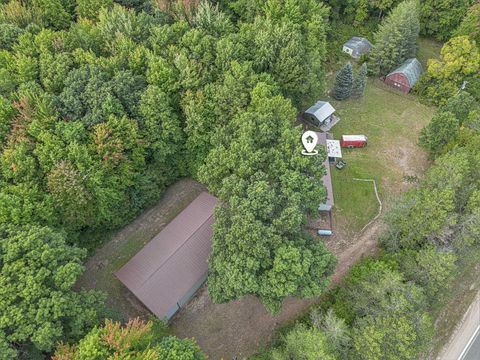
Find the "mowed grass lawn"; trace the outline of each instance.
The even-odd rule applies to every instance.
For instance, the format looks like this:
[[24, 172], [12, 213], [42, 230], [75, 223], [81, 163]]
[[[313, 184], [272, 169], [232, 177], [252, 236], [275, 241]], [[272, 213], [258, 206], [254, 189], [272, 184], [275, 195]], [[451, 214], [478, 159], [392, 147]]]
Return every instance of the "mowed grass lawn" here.
[[343, 158], [348, 164], [342, 171], [332, 167], [332, 177], [335, 203], [334, 216], [337, 225], [350, 234], [356, 233], [378, 213], [378, 203], [374, 194], [373, 183], [355, 181], [354, 178], [372, 179], [376, 180], [381, 200], [385, 202], [409, 186], [404, 176], [421, 176], [427, 164], [425, 152], [417, 146], [418, 133], [431, 119], [434, 109], [421, 104], [413, 95], [406, 95], [389, 88], [377, 80], [369, 80], [364, 98], [358, 100], [332, 101], [341, 120], [332, 130], [336, 140], [343, 134], [363, 134], [368, 136], [368, 147], [360, 149], [343, 149]]

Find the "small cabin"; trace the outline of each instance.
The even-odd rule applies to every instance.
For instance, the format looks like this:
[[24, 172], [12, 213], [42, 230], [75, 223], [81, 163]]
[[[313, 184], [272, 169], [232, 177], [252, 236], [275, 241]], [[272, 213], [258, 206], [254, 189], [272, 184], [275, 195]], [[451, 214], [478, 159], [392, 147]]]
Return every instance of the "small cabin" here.
[[336, 110], [333, 107], [329, 102], [317, 101], [314, 105], [307, 109], [303, 114], [303, 118], [309, 123], [325, 132], [329, 131], [340, 119], [336, 116], [334, 114]]
[[353, 37], [347, 41], [343, 46], [343, 52], [344, 52], [348, 54], [353, 58], [358, 60], [361, 56], [370, 52], [372, 48], [372, 44], [365, 38], [361, 37]]
[[412, 58], [407, 60], [399, 67], [386, 76], [384, 82], [390, 86], [398, 89], [404, 93], [409, 93], [415, 84], [419, 79], [423, 71], [421, 63], [415, 58]]

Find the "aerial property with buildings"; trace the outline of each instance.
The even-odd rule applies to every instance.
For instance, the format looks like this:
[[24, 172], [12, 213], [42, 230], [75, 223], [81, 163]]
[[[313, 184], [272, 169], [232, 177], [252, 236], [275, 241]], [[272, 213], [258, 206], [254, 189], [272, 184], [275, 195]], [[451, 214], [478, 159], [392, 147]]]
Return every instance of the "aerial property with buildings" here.
[[480, 224], [480, 8], [479, 0], [257, 0], [122, 0], [3, 0], [0, 4], [0, 360], [234, 360], [416, 360], [420, 359], [465, 360], [476, 356], [478, 325], [469, 319], [472, 299], [479, 298]]

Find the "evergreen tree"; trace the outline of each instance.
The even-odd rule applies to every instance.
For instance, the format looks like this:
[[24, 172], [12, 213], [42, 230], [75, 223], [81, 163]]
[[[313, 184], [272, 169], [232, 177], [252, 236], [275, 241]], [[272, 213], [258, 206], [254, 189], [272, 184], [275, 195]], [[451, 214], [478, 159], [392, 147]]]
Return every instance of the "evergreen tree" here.
[[354, 80], [353, 85], [352, 93], [352, 97], [357, 98], [363, 97], [367, 83], [367, 76], [368, 70], [367, 63], [363, 63], [357, 75]]
[[398, 5], [381, 24], [378, 31], [374, 34], [374, 45], [370, 56], [371, 66], [371, 73], [377, 75], [384, 75], [401, 64], [407, 59], [415, 56], [417, 49], [417, 40], [420, 28], [418, 4], [417, 0], [407, 0]]
[[344, 100], [349, 98], [352, 92], [353, 80], [353, 73], [352, 66], [349, 61], [338, 73], [336, 77], [333, 92], [333, 97], [338, 100]]

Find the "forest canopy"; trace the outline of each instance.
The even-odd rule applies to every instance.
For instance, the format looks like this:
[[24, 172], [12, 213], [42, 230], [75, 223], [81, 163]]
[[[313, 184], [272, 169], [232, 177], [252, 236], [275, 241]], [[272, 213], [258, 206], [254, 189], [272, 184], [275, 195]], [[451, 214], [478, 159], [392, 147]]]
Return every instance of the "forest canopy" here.
[[[45, 232], [56, 238], [61, 236], [72, 281], [80, 274], [79, 247], [95, 248], [97, 235], [130, 222], [139, 212], [157, 201], [167, 186], [182, 176], [191, 176], [203, 182], [223, 203], [216, 213], [209, 286], [214, 300], [224, 302], [248, 294], [256, 294], [271, 311], [278, 310], [285, 296], [318, 296], [326, 287], [336, 260], [321, 242], [315, 242], [302, 231], [308, 215], [315, 211], [327, 194], [321, 180], [325, 170], [320, 157], [308, 159], [300, 155], [300, 127], [295, 125], [297, 109], [317, 98], [325, 89], [325, 63], [329, 8], [315, 0], [252, 2], [236, 1], [214, 5], [206, 1], [113, 2], [108, 0], [43, 0], [28, 2], [11, 0], [0, 5], [0, 225], [30, 230], [29, 237], [40, 240]], [[102, 307], [102, 296], [84, 302], [86, 319], [73, 330], [56, 331], [39, 341], [35, 332], [16, 337], [16, 325], [7, 323], [2, 341], [14, 352], [26, 353], [33, 347], [40, 351], [52, 351], [55, 341], [78, 340], [89, 328], [83, 324], [97, 325], [96, 310]], [[80, 296], [69, 287], [63, 290], [73, 298]], [[21, 302], [37, 301], [21, 294]], [[6, 234], [2, 242], [7, 246], [12, 235]], [[7, 263], [0, 263], [0, 270], [8, 271]]]

